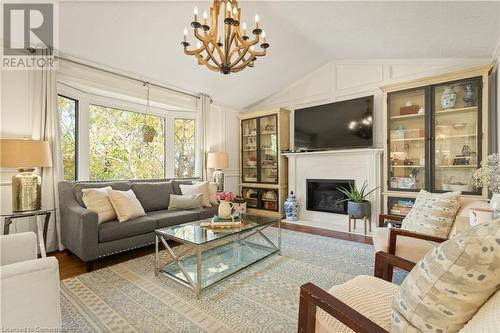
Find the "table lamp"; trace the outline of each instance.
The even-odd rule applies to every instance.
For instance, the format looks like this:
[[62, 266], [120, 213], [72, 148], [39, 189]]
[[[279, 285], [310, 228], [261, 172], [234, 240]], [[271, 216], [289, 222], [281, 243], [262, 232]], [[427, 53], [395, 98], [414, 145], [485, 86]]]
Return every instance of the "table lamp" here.
[[227, 168], [229, 165], [227, 152], [216, 152], [212, 153], [208, 153], [207, 160], [207, 168], [211, 168], [215, 169], [213, 176], [213, 182], [217, 183], [218, 191], [224, 191], [224, 175], [221, 169]]
[[49, 143], [48, 141], [15, 139], [0, 139], [0, 167], [5, 168], [17, 168], [19, 173], [12, 177], [12, 208], [13, 212], [21, 212], [41, 209], [41, 177], [35, 173], [35, 167], [51, 167], [52, 165]]

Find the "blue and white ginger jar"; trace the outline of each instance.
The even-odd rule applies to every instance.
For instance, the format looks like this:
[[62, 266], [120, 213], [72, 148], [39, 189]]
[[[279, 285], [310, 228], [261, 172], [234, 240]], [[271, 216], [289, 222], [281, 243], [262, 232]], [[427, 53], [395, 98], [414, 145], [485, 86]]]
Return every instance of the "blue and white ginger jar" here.
[[295, 195], [294, 194], [291, 190], [290, 195], [284, 202], [284, 208], [287, 222], [288, 221], [297, 221], [298, 219], [298, 215], [299, 205]]

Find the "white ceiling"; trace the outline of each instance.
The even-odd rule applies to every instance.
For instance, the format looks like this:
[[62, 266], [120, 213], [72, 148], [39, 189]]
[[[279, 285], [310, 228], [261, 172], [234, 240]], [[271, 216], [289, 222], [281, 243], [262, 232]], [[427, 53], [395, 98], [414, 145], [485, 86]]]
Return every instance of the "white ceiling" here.
[[431, 58], [491, 57], [499, 37], [499, 2], [303, 2], [240, 2], [244, 19], [250, 24], [254, 15], [258, 13], [271, 45], [267, 56], [258, 60], [255, 68], [228, 75], [216, 73], [196, 64], [194, 57], [185, 56], [180, 45], [183, 29], [192, 20], [192, 8], [197, 4], [201, 12], [209, 7], [209, 2], [64, 2], [60, 3], [59, 16], [60, 49], [62, 53], [148, 78], [192, 92], [204, 92], [214, 97], [217, 103], [241, 108], [257, 102], [274, 93], [332, 59]]

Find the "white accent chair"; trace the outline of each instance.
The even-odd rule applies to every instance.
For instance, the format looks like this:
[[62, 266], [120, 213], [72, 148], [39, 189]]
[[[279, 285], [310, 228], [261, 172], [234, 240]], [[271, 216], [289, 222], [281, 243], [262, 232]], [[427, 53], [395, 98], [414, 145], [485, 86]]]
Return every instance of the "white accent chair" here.
[[36, 330], [61, 328], [62, 324], [60, 305], [60, 290], [58, 261], [55, 257], [38, 258], [36, 234], [32, 232], [27, 232], [0, 236], [0, 299], [1, 303], [0, 326], [2, 330], [23, 329], [32, 329]]

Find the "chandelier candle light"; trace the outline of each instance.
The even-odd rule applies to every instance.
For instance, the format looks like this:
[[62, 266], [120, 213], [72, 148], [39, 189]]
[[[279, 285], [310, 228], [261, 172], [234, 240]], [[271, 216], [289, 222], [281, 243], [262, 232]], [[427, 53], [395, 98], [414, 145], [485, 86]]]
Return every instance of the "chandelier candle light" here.
[[[198, 40], [196, 48], [189, 50], [190, 43], [187, 41], [188, 33], [187, 27], [184, 30], [184, 37], [181, 44], [184, 48], [184, 53], [188, 55], [192, 55], [196, 57], [199, 65], [204, 65], [214, 71], [218, 71], [224, 74], [239, 72], [247, 67], [253, 67], [255, 60], [259, 57], [266, 55], [266, 50], [269, 46], [266, 39], [266, 33], [260, 27], [259, 15], [255, 15], [255, 28], [251, 31], [254, 36], [251, 40], [247, 33], [247, 27], [245, 22], [240, 23], [241, 11], [236, 0], [214, 0], [212, 7], [210, 9], [210, 25], [209, 25], [207, 12], [203, 12], [203, 20], [199, 23], [198, 16], [198, 8], [194, 7], [194, 21], [190, 23], [194, 30], [194, 37]], [[256, 44], [260, 45], [260, 51], [255, 48]], [[219, 25], [219, 18], [220, 16], [223, 24]]]

